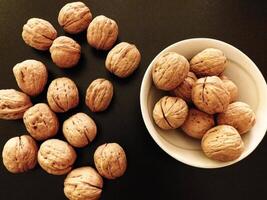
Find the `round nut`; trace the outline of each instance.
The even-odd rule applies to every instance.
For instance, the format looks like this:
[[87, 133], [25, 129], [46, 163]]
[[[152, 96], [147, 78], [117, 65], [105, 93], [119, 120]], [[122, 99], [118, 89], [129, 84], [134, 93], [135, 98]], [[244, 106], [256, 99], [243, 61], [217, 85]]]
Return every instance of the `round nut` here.
[[188, 135], [192, 137], [197, 139], [201, 139], [205, 133], [215, 125], [214, 119], [213, 116], [206, 113], [193, 108], [191, 108], [188, 113], [187, 119], [185, 121], [181, 127], [184, 132]]
[[238, 130], [239, 134], [242, 134], [247, 133], [254, 125], [256, 122], [256, 118], [255, 114], [249, 105], [245, 103], [241, 102], [233, 102], [235, 103], [231, 103], [223, 113], [219, 113], [217, 119], [217, 123], [221, 125], [222, 124], [224, 124], [232, 126]]
[[96, 170], [91, 167], [82, 167], [73, 170], [68, 174], [64, 182], [64, 192], [67, 198], [71, 200], [96, 200], [100, 198], [102, 192], [103, 184], [103, 180], [101, 176], [96, 172]]
[[236, 101], [238, 98], [238, 88], [234, 82], [229, 79], [224, 75], [220, 75], [220, 77], [223, 82], [225, 88], [227, 89], [230, 94], [230, 103]]
[[52, 137], [56, 135], [59, 127], [59, 123], [57, 117], [53, 111], [49, 108], [47, 104], [43, 103], [38, 103], [30, 108], [24, 113], [23, 120], [27, 130], [31, 135], [31, 136], [37, 140], [45, 140]]
[[47, 173], [55, 175], [62, 175], [68, 173], [72, 168], [77, 156], [75, 151], [72, 146], [65, 142], [57, 139], [49, 139], [42, 143], [38, 152], [38, 162], [42, 169], [46, 171]]
[[71, 79], [64, 77], [60, 78], [58, 78], [52, 81], [48, 87], [47, 96], [48, 103], [51, 109], [55, 112], [65, 112], [77, 106], [79, 102], [79, 93], [77, 88], [75, 84]]
[[178, 97], [182, 98], [184, 100], [189, 103], [192, 102], [191, 93], [192, 93], [192, 89], [194, 85], [197, 80], [197, 78], [193, 72], [189, 72], [187, 76], [183, 82], [176, 88], [172, 91], [170, 92], [173, 94]]
[[127, 167], [127, 162], [126, 155], [123, 149], [119, 144], [115, 143], [107, 143], [102, 145], [97, 148], [94, 154], [94, 162], [97, 169], [101, 176], [102, 176], [108, 179], [115, 179], [122, 176], [125, 172]]
[[12, 89], [1, 89], [0, 92], [0, 119], [12, 120], [16, 119], [20, 119], [22, 118], [24, 113], [28, 108], [32, 106], [32, 104], [30, 98], [25, 94], [16, 90]]
[[191, 59], [190, 64], [190, 70], [194, 72], [196, 75], [201, 77], [204, 76], [211, 76], [218, 75], [224, 71], [226, 66], [225, 64], [227, 60], [224, 54], [221, 50], [212, 48], [207, 48], [196, 55]]
[[64, 6], [62, 8], [59, 13], [58, 17], [58, 21], [65, 31], [71, 34], [75, 34], [84, 31], [89, 25], [92, 19], [92, 15], [89, 8], [82, 2], [71, 2], [73, 3], [68, 3]]
[[153, 111], [153, 118], [156, 124], [161, 128], [165, 130], [174, 129], [178, 128], [179, 127], [183, 124], [186, 119], [188, 112], [188, 107], [186, 103], [183, 99], [177, 97], [163, 96], [155, 105]]
[[197, 106], [199, 110], [203, 111], [209, 114], [213, 114], [222, 112], [226, 110], [229, 104], [230, 96], [229, 92], [227, 90], [224, 86], [223, 83], [219, 77], [215, 76], [208, 76], [210, 77], [206, 77], [198, 79], [193, 87], [192, 92], [192, 99], [193, 103]]
[[77, 113], [66, 120], [63, 124], [63, 133], [66, 139], [72, 146], [77, 147], [84, 147], [89, 144], [93, 141], [97, 133], [97, 128], [95, 122], [89, 116], [84, 113]]
[[22, 37], [26, 44], [36, 49], [41, 50], [48, 50], [51, 45], [53, 41], [57, 36], [57, 32], [53, 26], [47, 21], [42, 19], [36, 18], [32, 18], [27, 21], [27, 23], [23, 26]]
[[105, 79], [100, 78], [95, 80], [89, 85], [86, 92], [86, 96], [85, 100], [86, 104], [92, 112], [100, 112], [106, 110], [110, 103], [112, 99], [113, 95], [113, 87], [111, 82]]
[[236, 159], [241, 155], [244, 150], [244, 145], [242, 139], [236, 129], [231, 126], [225, 125], [221, 125], [215, 127], [211, 129], [203, 136], [201, 144], [203, 150], [206, 156], [212, 159], [224, 162], [229, 161], [235, 160]]
[[4, 146], [2, 154], [3, 162], [4, 165], [9, 172], [14, 173], [22, 173], [34, 168], [37, 162], [37, 154], [38, 148], [36, 143], [30, 136], [26, 135], [23, 135], [18, 137], [14, 137], [8, 140]]
[[153, 66], [152, 72], [152, 76], [155, 86], [159, 89], [168, 91], [171, 90], [175, 89], [178, 85], [182, 83], [188, 74], [189, 70], [189, 64], [186, 58], [185, 57], [174, 52], [167, 52], [158, 57]]
[[63, 68], [70, 68], [76, 65], [79, 61], [81, 53], [81, 48], [79, 44], [74, 40], [71, 38], [64, 36], [60, 36], [54, 40], [51, 47], [50, 48], [51, 57], [53, 61], [58, 67]]
[[26, 60], [22, 62], [17, 64], [13, 67], [13, 73], [15, 77], [17, 83], [20, 89], [27, 94], [31, 96], [35, 96], [39, 94], [43, 91], [45, 86], [47, 82], [48, 74], [46, 67], [42, 62], [35, 60]]
[[116, 22], [114, 20], [102, 15], [95, 17], [89, 25], [87, 32], [87, 40], [89, 44], [93, 47], [97, 49], [104, 50], [108, 50], [113, 46], [117, 39], [119, 30], [118, 31], [118, 26]]
[[135, 45], [127, 43], [128, 42], [122, 42], [118, 44], [108, 53], [105, 64], [107, 69], [108, 70], [119, 77], [124, 78], [129, 76], [130, 75], [135, 71], [139, 64], [141, 59], [141, 55], [139, 51], [136, 47]]

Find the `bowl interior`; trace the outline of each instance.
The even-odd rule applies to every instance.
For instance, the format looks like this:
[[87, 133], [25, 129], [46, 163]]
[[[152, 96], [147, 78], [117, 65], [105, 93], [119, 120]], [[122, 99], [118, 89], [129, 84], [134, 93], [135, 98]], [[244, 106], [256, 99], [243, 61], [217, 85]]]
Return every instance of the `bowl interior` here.
[[[267, 95], [266, 83], [262, 75], [254, 63], [243, 53], [234, 47], [226, 43], [212, 39], [203, 39], [192, 39], [181, 41], [170, 46], [165, 49], [152, 61], [147, 70], [143, 79], [140, 97], [142, 113], [144, 121], [149, 132], [158, 145], [171, 156], [180, 161], [189, 165], [204, 168], [216, 168], [226, 166], [234, 163], [242, 159], [251, 153], [261, 141], [265, 134], [267, 127], [264, 117], [267, 113], [267, 105], [265, 102]], [[242, 136], [245, 145], [245, 149], [242, 155], [236, 160], [229, 162], [219, 162], [208, 159], [202, 152], [199, 140], [193, 139], [183, 133], [180, 129], [165, 131], [157, 127], [153, 120], [152, 113], [155, 103], [163, 96], [168, 94], [167, 92], [163, 92], [155, 88], [152, 81], [151, 70], [154, 62], [161, 53], [168, 52], [176, 52], [184, 56], [189, 60], [196, 54], [204, 49], [211, 47], [221, 49], [225, 54], [228, 59], [225, 75], [235, 82], [239, 89], [239, 100], [249, 104], [256, 113], [256, 123], [249, 133]]]

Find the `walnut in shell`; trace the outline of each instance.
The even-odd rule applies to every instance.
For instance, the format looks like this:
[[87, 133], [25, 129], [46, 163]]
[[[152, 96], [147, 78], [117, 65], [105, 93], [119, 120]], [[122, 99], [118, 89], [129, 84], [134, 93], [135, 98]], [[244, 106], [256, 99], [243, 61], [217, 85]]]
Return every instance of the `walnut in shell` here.
[[13, 73], [15, 77], [17, 83], [20, 89], [25, 93], [31, 96], [35, 96], [39, 94], [43, 91], [45, 86], [47, 82], [48, 74], [46, 67], [42, 62], [35, 60], [30, 59], [32, 60], [26, 60], [20, 63], [16, 64], [13, 68]]
[[37, 140], [45, 140], [52, 137], [56, 135], [59, 127], [59, 124], [58, 119], [54, 112], [50, 109], [48, 105], [44, 103], [38, 103], [27, 110], [24, 114], [23, 119], [25, 126], [27, 130], [31, 135], [31, 136]]
[[47, 173], [55, 175], [62, 175], [68, 173], [72, 168], [77, 156], [75, 151], [72, 146], [70, 146], [67, 142], [56, 139], [49, 139], [42, 143], [38, 152], [38, 162], [42, 169], [46, 171]]
[[127, 162], [126, 155], [123, 149], [119, 144], [115, 143], [107, 143], [102, 145], [97, 148], [94, 154], [94, 162], [97, 169], [101, 176], [102, 176], [108, 179], [115, 179], [122, 176], [125, 172], [127, 167]]
[[30, 136], [26, 135], [23, 135], [18, 137], [14, 137], [8, 140], [4, 146], [2, 154], [3, 162], [4, 165], [9, 172], [14, 173], [22, 173], [34, 168], [37, 163], [37, 154], [38, 148], [36, 143]]
[[214, 119], [213, 116], [206, 113], [193, 108], [191, 108], [188, 113], [187, 119], [185, 121], [181, 127], [184, 132], [188, 135], [192, 137], [197, 139], [201, 139], [205, 133], [215, 125]]
[[42, 19], [36, 18], [32, 18], [27, 21], [27, 23], [23, 26], [22, 37], [26, 44], [36, 49], [41, 50], [48, 50], [51, 45], [53, 41], [57, 36], [57, 32], [53, 26], [47, 21]]
[[62, 8], [59, 13], [58, 17], [58, 21], [65, 31], [71, 34], [75, 34], [84, 31], [89, 25], [92, 19], [92, 15], [90, 9], [82, 2], [70, 2], [72, 3], [68, 3], [64, 6]]
[[227, 60], [224, 54], [221, 50], [213, 48], [207, 48], [196, 55], [191, 59], [190, 64], [190, 70], [194, 72], [196, 75], [201, 77], [206, 76], [211, 76], [218, 75], [224, 71], [226, 66], [225, 64]]
[[97, 128], [95, 123], [92, 118], [91, 118], [87, 115], [84, 113], [77, 113], [66, 120], [63, 124], [63, 133], [66, 139], [72, 146], [77, 147], [84, 147], [89, 144], [93, 141], [97, 133]]
[[104, 50], [108, 50], [113, 46], [117, 39], [118, 35], [119, 32], [117, 23], [114, 20], [102, 15], [95, 17], [89, 25], [88, 29], [87, 30], [87, 40], [89, 44], [93, 47], [97, 49]]
[[237, 129], [240, 135], [241, 134], [247, 133], [254, 125], [256, 121], [256, 117], [254, 112], [249, 105], [243, 102], [233, 102], [235, 103], [231, 103], [223, 113], [219, 113], [217, 117], [217, 123], [220, 124], [225, 124], [230, 125]]
[[81, 52], [81, 48], [79, 44], [74, 40], [71, 38], [64, 36], [60, 36], [54, 40], [51, 47], [50, 48], [51, 57], [53, 61], [58, 67], [63, 68], [70, 68], [76, 65], [77, 65], [78, 62], [80, 58]]
[[197, 106], [197, 108], [209, 114], [213, 114], [222, 112], [226, 110], [229, 104], [230, 99], [230, 95], [227, 89], [225, 88], [223, 83], [219, 77], [215, 76], [210, 76], [202, 78], [201, 78], [197, 80], [192, 90], [192, 99], [193, 103]]
[[12, 120], [16, 119], [20, 119], [22, 118], [24, 113], [28, 108], [32, 106], [32, 104], [30, 98], [25, 94], [16, 90], [12, 89], [1, 89], [0, 92], [0, 119]]
[[153, 111], [153, 118], [156, 124], [161, 128], [167, 130], [171, 129], [175, 129], [179, 127], [183, 124], [186, 119], [188, 112], [188, 107], [186, 103], [183, 99], [177, 97], [163, 96], [155, 105]]
[[85, 100], [86, 104], [92, 112], [100, 112], [106, 110], [110, 103], [112, 99], [113, 95], [113, 87], [111, 82], [105, 79], [101, 78], [94, 80], [89, 86], [86, 92], [86, 96]]
[[223, 82], [225, 88], [227, 89], [230, 94], [230, 103], [236, 101], [238, 98], [238, 88], [234, 82], [229, 79], [224, 75], [220, 75], [220, 77]]
[[167, 52], [158, 57], [153, 66], [152, 71], [152, 75], [153, 81], [155, 85], [158, 89], [165, 90], [167, 91], [175, 89], [178, 85], [182, 83], [187, 76], [189, 71], [189, 64], [186, 58], [185, 57], [174, 52]]
[[192, 89], [197, 79], [197, 78], [193, 72], [189, 72], [187, 76], [183, 82], [176, 88], [172, 91], [170, 92], [173, 94], [178, 97], [182, 98], [184, 100], [189, 103], [192, 101], [191, 95], [192, 91]]
[[64, 77], [60, 78], [58, 78], [52, 81], [48, 87], [47, 96], [48, 103], [51, 109], [55, 112], [65, 112], [77, 106], [79, 102], [79, 93], [77, 88], [75, 84], [71, 79]]
[[66, 196], [69, 200], [96, 200], [100, 198], [102, 192], [103, 184], [103, 180], [101, 176], [96, 172], [96, 170], [91, 167], [81, 167], [71, 171], [67, 176], [64, 182], [64, 192]]
[[112, 73], [122, 78], [128, 77], [130, 75], [135, 71], [139, 64], [141, 59], [141, 55], [139, 51], [136, 47], [135, 45], [127, 43], [128, 42], [122, 42], [118, 44], [108, 53], [105, 64], [107, 69]]
[[201, 144], [203, 150], [206, 156], [212, 159], [224, 162], [231, 161], [236, 159], [241, 155], [244, 150], [244, 145], [242, 139], [239, 134], [237, 130], [234, 127], [226, 125], [221, 125], [215, 127], [211, 129], [203, 136]]

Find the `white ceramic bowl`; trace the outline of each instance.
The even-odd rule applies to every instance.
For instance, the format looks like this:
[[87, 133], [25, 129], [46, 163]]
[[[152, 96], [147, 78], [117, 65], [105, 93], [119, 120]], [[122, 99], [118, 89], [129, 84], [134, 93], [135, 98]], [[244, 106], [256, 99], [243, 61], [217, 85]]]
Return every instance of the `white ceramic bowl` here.
[[[147, 69], [142, 82], [140, 94], [140, 102], [143, 119], [150, 134], [156, 143], [167, 153], [174, 158], [186, 164], [197, 167], [204, 168], [217, 168], [227, 166], [235, 163], [243, 159], [251, 153], [257, 146], [263, 138], [267, 129], [267, 124], [266, 120], [267, 112], [267, 87], [264, 78], [258, 68], [249, 57], [236, 48], [224, 42], [218, 40], [205, 38], [197, 38], [193, 39], [189, 39], [178, 42], [166, 48], [156, 56]], [[156, 89], [153, 84], [151, 73], [153, 64], [159, 55], [165, 52], [176, 52], [184, 56], [189, 59], [202, 50], [210, 47], [217, 48], [223, 51], [228, 59], [228, 61], [225, 73], [227, 76], [235, 82], [239, 89], [239, 100], [248, 103], [256, 113], [256, 124], [251, 130], [251, 131], [242, 136], [245, 146], [245, 150], [239, 158], [230, 162], [220, 162], [212, 160], [206, 157], [201, 150], [200, 141], [193, 139], [186, 135], [179, 129], [168, 131], [161, 130], [153, 121], [152, 112], [155, 104], [165, 93]]]

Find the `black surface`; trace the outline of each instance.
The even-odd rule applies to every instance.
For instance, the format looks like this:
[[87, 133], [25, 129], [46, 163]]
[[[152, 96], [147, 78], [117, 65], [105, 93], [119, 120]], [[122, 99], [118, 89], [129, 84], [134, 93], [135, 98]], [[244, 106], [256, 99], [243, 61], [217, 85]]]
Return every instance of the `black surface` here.
[[[65, 114], [60, 114], [60, 121], [79, 111], [84, 111], [94, 118], [98, 126], [99, 130], [97, 138], [87, 149], [77, 149], [78, 157], [75, 167], [87, 165], [93, 165], [92, 156], [97, 146], [105, 142], [118, 142], [125, 148], [129, 164], [126, 174], [122, 177], [114, 181], [105, 180], [102, 199], [118, 200], [135, 199], [183, 199], [187, 200], [194, 199], [240, 199], [244, 200], [257, 199], [266, 199], [267, 171], [266, 157], [267, 153], [267, 141], [265, 137], [257, 149], [246, 159], [230, 167], [213, 170], [207, 170], [190, 167], [175, 160], [162, 151], [151, 138], [146, 129], [141, 116], [139, 101], [139, 91], [142, 77], [147, 67], [155, 55], [165, 47], [180, 40], [195, 37], [209, 37], [219, 39], [234, 45], [248, 55], [257, 65], [265, 77], [267, 77], [267, 60], [266, 56], [267, 48], [267, 2], [262, 0], [254, 1], [243, 0], [235, 1], [215, 1], [211, 0], [199, 1], [186, 0], [182, 1], [127, 0], [105, 0], [85, 1], [90, 8], [94, 16], [102, 14], [113, 18], [118, 22], [120, 31], [119, 41], [128, 41], [136, 44], [142, 53], [142, 59], [140, 67], [132, 76], [124, 80], [116, 78], [108, 73], [104, 66], [106, 53], [96, 51], [89, 46], [86, 41], [85, 33], [73, 36], [82, 46], [82, 58], [80, 64], [75, 69], [63, 70], [59, 69], [52, 63], [49, 53], [37, 51], [25, 45], [21, 37], [22, 26], [30, 17], [39, 17], [50, 21], [58, 31], [59, 35], [65, 34], [57, 22], [57, 16], [60, 9], [67, 1], [48, 0], [44, 1], [8, 0], [0, 0], [0, 88], [18, 88], [12, 73], [12, 67], [18, 62], [31, 58], [43, 61], [49, 69], [49, 82], [56, 77], [67, 76], [74, 80], [80, 89], [81, 101], [79, 107]], [[46, 174], [38, 165], [34, 170], [27, 173], [16, 175], [7, 172], [1, 162], [0, 167], [0, 200], [54, 200], [65, 199], [63, 192], [63, 184], [64, 176], [54, 176]], [[106, 112], [97, 114], [91, 113], [85, 106], [83, 101], [86, 89], [89, 83], [97, 77], [105, 77], [113, 82], [115, 89], [115, 96], [110, 107]], [[0, 150], [9, 138], [26, 133], [22, 120], [16, 121], [6, 121], [0, 120]], [[32, 102], [46, 102], [45, 91], [40, 97], [34, 98]], [[58, 138], [63, 138], [60, 130]]]

